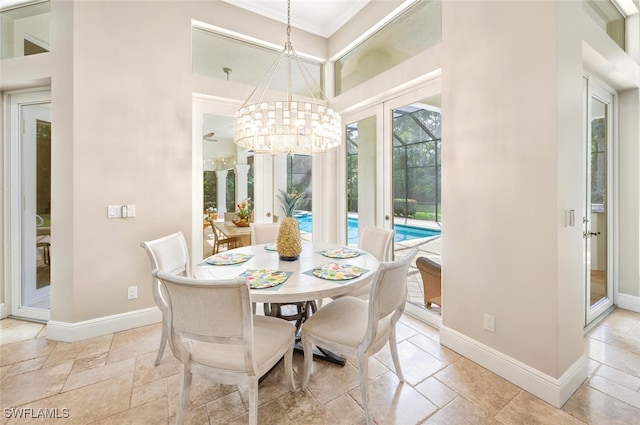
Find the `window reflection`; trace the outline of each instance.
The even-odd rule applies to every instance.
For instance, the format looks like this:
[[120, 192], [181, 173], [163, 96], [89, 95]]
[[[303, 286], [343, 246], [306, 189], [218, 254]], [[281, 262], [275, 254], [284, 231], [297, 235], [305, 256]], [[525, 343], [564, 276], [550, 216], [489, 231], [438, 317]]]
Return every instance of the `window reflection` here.
[[49, 52], [50, 50], [50, 5], [49, 1], [45, 1], [23, 6], [18, 6], [0, 10], [0, 26], [2, 29], [2, 35], [0, 45], [0, 59], [5, 59]]

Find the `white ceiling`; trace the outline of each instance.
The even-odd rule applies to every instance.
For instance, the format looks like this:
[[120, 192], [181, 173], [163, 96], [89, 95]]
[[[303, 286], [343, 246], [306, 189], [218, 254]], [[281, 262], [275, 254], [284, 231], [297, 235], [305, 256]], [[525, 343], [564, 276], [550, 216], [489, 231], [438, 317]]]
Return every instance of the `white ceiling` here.
[[[337, 30], [346, 23], [367, 4], [372, 0], [291, 0], [291, 26], [328, 38]], [[222, 0], [227, 3], [284, 23], [287, 23], [287, 0]]]

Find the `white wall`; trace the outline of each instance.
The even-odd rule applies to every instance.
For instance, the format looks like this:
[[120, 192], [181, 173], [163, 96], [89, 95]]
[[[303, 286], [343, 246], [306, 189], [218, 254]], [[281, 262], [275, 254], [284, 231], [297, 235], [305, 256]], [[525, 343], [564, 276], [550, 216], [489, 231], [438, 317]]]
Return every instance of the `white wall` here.
[[[443, 2], [443, 132], [443, 213], [447, 230], [443, 237], [443, 299], [445, 303], [441, 341], [553, 404], [562, 405], [587, 374], [582, 342], [584, 319], [584, 278], [582, 226], [567, 227], [564, 214], [574, 208], [579, 222], [583, 211], [583, 169], [582, 79], [587, 65], [584, 56], [585, 43], [608, 59], [604, 67], [614, 79], [638, 85], [637, 68], [602, 32], [589, 23], [579, 2]], [[628, 144], [637, 146], [637, 98], [625, 104], [635, 113], [636, 123], [626, 118]], [[496, 333], [483, 329], [484, 312], [496, 316]], [[631, 202], [637, 198], [637, 171], [626, 186], [633, 191]], [[630, 248], [637, 248], [637, 235], [633, 235]], [[637, 232], [637, 212], [634, 225], [626, 227]]]
[[[443, 238], [443, 299], [446, 305], [443, 317], [443, 325], [553, 376], [558, 376], [557, 252], [557, 137], [556, 94], [557, 90], [555, 8], [552, 2], [444, 2], [443, 7], [443, 141], [442, 159], [443, 209], [447, 230]], [[483, 329], [484, 312], [496, 317], [496, 333], [491, 333]], [[574, 349], [576, 359], [582, 349]]]

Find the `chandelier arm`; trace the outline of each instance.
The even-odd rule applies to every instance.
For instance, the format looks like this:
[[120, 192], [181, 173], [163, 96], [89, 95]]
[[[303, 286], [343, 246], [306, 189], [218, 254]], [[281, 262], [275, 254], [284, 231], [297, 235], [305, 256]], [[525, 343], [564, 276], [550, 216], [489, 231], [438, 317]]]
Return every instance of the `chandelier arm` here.
[[295, 58], [298, 68], [300, 71], [311, 96], [316, 104], [318, 99], [316, 99], [311, 86], [315, 86], [318, 90], [322, 97], [319, 99], [322, 100], [329, 101], [319, 84], [317, 84], [307, 69], [304, 67], [300, 58], [294, 50], [292, 50], [294, 58]]
[[[269, 86], [287, 50], [284, 48], [265, 74], [264, 74], [256, 87], [252, 91], [245, 101], [242, 106], [243, 107], [250, 103], [251, 100], [255, 93], [262, 87], [262, 91], [259, 96], [255, 103], [260, 102], [265, 93]], [[265, 79], [267, 81], [265, 84]]]

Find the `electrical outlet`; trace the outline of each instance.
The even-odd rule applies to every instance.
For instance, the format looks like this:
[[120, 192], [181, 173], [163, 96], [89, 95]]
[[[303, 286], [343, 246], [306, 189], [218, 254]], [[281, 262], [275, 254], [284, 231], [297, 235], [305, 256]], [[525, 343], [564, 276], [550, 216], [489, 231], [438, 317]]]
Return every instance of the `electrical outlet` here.
[[495, 317], [492, 315], [485, 313], [484, 316], [484, 329], [485, 329], [491, 332], [495, 332]]
[[130, 286], [132, 287], [128, 287], [128, 298], [129, 300], [138, 298], [137, 297], [137, 286]]

